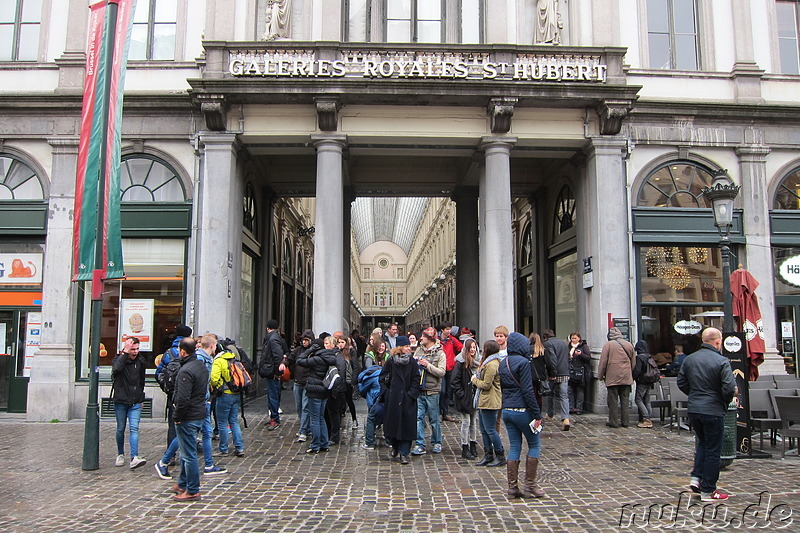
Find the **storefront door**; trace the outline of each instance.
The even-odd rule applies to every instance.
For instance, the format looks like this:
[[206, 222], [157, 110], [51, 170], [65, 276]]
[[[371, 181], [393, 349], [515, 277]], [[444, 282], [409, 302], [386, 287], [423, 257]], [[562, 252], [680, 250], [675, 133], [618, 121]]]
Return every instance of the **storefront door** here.
[[800, 297], [796, 296], [776, 296], [777, 320], [777, 346], [783, 356], [787, 372], [798, 376], [798, 346], [800, 341], [800, 337], [798, 333], [798, 322], [800, 319]]
[[27, 390], [30, 367], [30, 361], [39, 345], [41, 312], [22, 309], [0, 310], [0, 369], [0, 410], [5, 410], [11, 412], [26, 412]]

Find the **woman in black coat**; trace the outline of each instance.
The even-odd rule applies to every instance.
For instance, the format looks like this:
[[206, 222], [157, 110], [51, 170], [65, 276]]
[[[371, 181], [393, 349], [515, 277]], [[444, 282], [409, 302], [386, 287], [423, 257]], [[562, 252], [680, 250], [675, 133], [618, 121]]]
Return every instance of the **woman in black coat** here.
[[569, 361], [570, 365], [569, 394], [570, 414], [583, 414], [585, 390], [591, 378], [591, 353], [587, 343], [583, 340], [578, 332], [573, 332], [570, 336], [570, 357]]
[[306, 385], [306, 393], [308, 397], [308, 408], [312, 441], [305, 453], [319, 453], [323, 451], [328, 451], [328, 432], [324, 416], [326, 404], [330, 395], [328, 389], [322, 384], [329, 367], [337, 363], [337, 352], [334, 347], [334, 337], [328, 337], [323, 341], [319, 339], [312, 342], [311, 347], [300, 355], [296, 362], [299, 366], [309, 368], [309, 373]]
[[[411, 349], [406, 338], [402, 341], [398, 338], [398, 346], [390, 351], [391, 355], [384, 364], [379, 378], [384, 406], [384, 434], [392, 446], [391, 458], [395, 458], [399, 453], [401, 464], [408, 464], [412, 441], [416, 440], [417, 428], [417, 399], [419, 395], [419, 382], [420, 376], [419, 367], [416, 361], [411, 355]], [[405, 345], [399, 344], [404, 341]]]

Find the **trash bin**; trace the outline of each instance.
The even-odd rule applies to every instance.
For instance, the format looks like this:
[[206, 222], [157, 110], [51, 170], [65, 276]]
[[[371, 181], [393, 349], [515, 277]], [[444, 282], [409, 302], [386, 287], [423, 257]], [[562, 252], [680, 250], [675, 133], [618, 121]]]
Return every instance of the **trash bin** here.
[[724, 419], [723, 440], [721, 452], [721, 468], [724, 468], [732, 464], [736, 456], [737, 419], [737, 408], [733, 401], [729, 405]]

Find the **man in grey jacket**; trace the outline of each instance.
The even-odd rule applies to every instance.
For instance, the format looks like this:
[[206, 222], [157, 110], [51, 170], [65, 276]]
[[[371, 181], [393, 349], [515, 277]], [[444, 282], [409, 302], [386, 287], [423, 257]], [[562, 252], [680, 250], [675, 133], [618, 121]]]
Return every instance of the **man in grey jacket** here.
[[687, 357], [677, 377], [677, 385], [688, 397], [688, 416], [696, 435], [694, 467], [691, 473], [690, 488], [693, 492], [700, 493], [702, 501], [709, 502], [725, 500], [730, 496], [716, 489], [716, 483], [719, 477], [724, 427], [724, 418], [728, 405], [734, 396], [736, 387], [729, 360], [721, 355], [722, 335], [719, 329], [708, 328], [702, 332], [702, 348]]

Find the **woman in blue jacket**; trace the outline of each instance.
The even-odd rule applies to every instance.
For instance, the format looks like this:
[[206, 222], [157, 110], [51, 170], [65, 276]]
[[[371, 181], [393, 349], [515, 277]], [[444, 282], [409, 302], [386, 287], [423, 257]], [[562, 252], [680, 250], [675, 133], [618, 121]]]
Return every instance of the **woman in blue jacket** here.
[[[507, 344], [508, 356], [500, 363], [498, 371], [500, 378], [502, 393], [502, 417], [506, 427], [510, 443], [507, 461], [508, 494], [509, 498], [526, 497], [542, 498], [545, 493], [536, 482], [536, 477], [541, 448], [538, 430], [542, 427], [541, 412], [534, 393], [529, 358], [530, 344], [525, 336], [517, 332], [512, 332], [508, 338]], [[518, 478], [523, 434], [526, 439], [528, 448], [525, 481], [521, 491], [518, 485]], [[531, 427], [531, 422], [535, 422], [536, 434]]]

